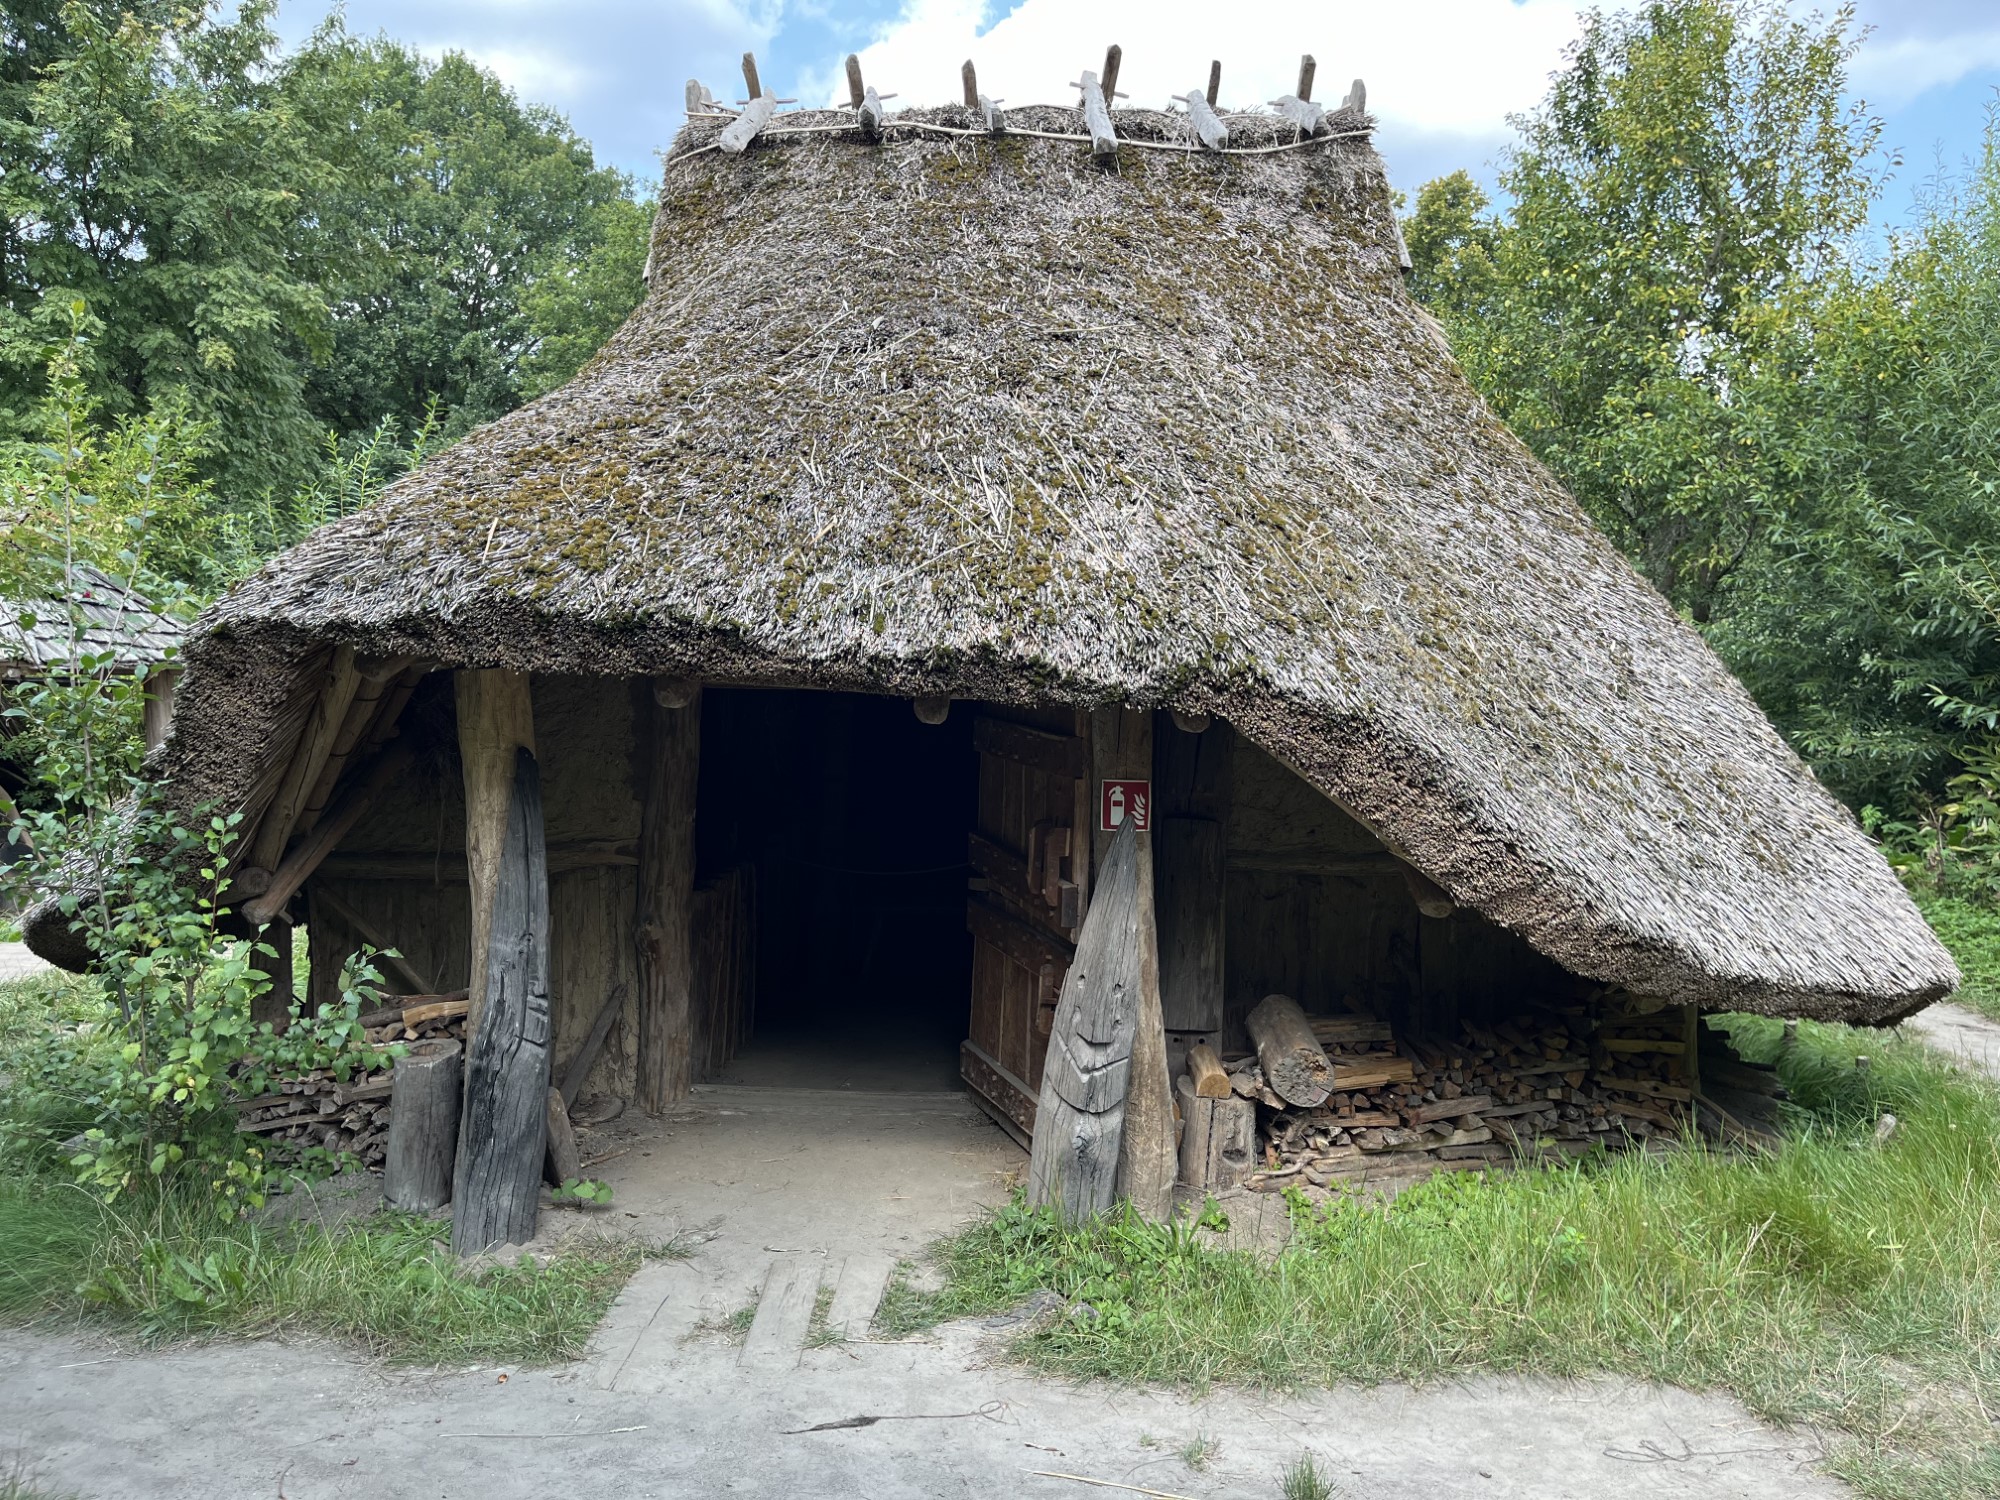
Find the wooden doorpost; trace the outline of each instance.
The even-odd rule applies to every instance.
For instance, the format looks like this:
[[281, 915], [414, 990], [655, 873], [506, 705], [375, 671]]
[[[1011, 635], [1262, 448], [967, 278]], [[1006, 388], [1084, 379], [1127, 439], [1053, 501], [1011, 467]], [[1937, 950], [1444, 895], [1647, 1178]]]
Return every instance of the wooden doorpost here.
[[700, 741], [700, 686], [662, 677], [654, 681], [642, 803], [635, 938], [638, 946], [638, 1096], [644, 1112], [655, 1116], [687, 1096], [692, 1078], [692, 915], [695, 854], [695, 820]]
[[550, 1075], [549, 894], [539, 767], [531, 750], [515, 746], [504, 834], [493, 880], [484, 971], [486, 1001], [477, 1031], [469, 1036], [464, 1077], [464, 1099], [453, 1191], [453, 1248], [459, 1255], [478, 1253], [503, 1243], [524, 1243], [535, 1235], [546, 1138], [546, 1102]]
[[491, 919], [515, 779], [516, 751], [524, 748], [533, 756], [535, 745], [528, 674], [499, 669], [456, 671], [455, 691], [466, 810], [466, 851], [469, 879], [471, 916], [468, 1041], [478, 1032], [486, 1004], [486, 968], [491, 940]]
[[275, 957], [253, 951], [252, 967], [269, 979], [269, 988], [252, 1002], [251, 1019], [253, 1024], [270, 1023], [274, 1032], [281, 1033], [287, 1029], [290, 1010], [294, 997], [293, 972], [293, 928], [289, 921], [281, 916], [271, 921], [255, 938], [254, 942], [270, 946]]

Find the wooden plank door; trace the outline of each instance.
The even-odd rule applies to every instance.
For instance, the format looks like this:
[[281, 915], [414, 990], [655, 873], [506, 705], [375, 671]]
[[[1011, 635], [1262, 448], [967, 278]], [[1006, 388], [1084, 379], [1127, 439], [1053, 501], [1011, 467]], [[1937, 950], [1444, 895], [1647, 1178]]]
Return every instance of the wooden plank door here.
[[1071, 710], [984, 706], [973, 727], [980, 768], [976, 826], [968, 842], [971, 873], [967, 923], [975, 940], [969, 1034], [961, 1049], [961, 1076], [984, 1107], [1025, 1146], [1031, 1137], [1049, 1031], [1088, 898], [1091, 834], [1089, 719]]

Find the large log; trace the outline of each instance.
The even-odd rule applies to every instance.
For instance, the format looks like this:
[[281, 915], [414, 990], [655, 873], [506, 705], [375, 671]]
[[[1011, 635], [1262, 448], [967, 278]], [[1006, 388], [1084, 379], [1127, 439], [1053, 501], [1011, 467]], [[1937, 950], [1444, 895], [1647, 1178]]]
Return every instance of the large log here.
[[1076, 956], [1068, 971], [1049, 1040], [1031, 1148], [1027, 1198], [1033, 1204], [1052, 1204], [1068, 1220], [1103, 1214], [1115, 1200], [1142, 985], [1139, 837], [1128, 819], [1111, 845], [1082, 925]]
[[1232, 1091], [1229, 1076], [1214, 1049], [1203, 1042], [1190, 1048], [1187, 1060], [1187, 1072], [1197, 1097], [1213, 1099], [1231, 1098]]
[[454, 1183], [453, 1249], [461, 1256], [531, 1239], [535, 1232], [546, 1137], [546, 1102], [550, 1079], [549, 908], [539, 770], [533, 753], [517, 746], [505, 839], [494, 885], [486, 960], [486, 1003], [476, 1031], [469, 1034], [464, 1105]]
[[1270, 994], [1247, 1016], [1245, 1024], [1270, 1088], [1288, 1103], [1312, 1108], [1324, 1102], [1334, 1087], [1334, 1070], [1301, 1007], [1287, 995]]
[[471, 929], [468, 1038], [473, 1037], [482, 1021], [486, 999], [485, 967], [490, 950], [491, 917], [497, 874], [506, 838], [517, 749], [535, 750], [530, 682], [527, 674], [504, 670], [459, 670], [455, 675], [457, 726], [465, 793], [467, 863], [471, 902]]
[[652, 698], [641, 821], [635, 939], [638, 950], [637, 1017], [638, 1021], [637, 1092], [642, 1109], [655, 1116], [687, 1096], [692, 1081], [693, 1013], [692, 917], [695, 849], [695, 811], [700, 745], [700, 690], [663, 692], [657, 683]]
[[459, 1132], [463, 1054], [460, 1044], [452, 1039], [415, 1042], [396, 1063], [392, 1077], [390, 1126], [384, 1165], [384, 1201], [393, 1208], [421, 1212], [441, 1207], [451, 1199], [453, 1167]]
[[1178, 1171], [1172, 1076], [1168, 1064], [1161, 1000], [1151, 838], [1143, 835], [1138, 838], [1137, 919], [1135, 938], [1138, 946], [1139, 976], [1131, 1072], [1124, 1117], [1116, 1193], [1146, 1219], [1161, 1223], [1171, 1216], [1173, 1185]]

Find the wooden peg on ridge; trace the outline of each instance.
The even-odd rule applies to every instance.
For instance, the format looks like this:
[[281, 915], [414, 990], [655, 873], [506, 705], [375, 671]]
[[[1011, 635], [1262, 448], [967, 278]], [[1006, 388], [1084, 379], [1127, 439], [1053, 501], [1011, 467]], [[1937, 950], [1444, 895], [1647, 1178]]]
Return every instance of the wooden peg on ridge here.
[[1302, 101], [1310, 102], [1316, 70], [1316, 63], [1312, 54], [1305, 54], [1301, 59], [1296, 96]]
[[1107, 108], [1117, 96], [1116, 87], [1122, 59], [1122, 48], [1117, 44], [1113, 44], [1107, 48], [1102, 78], [1102, 95]]
[[1205, 95], [1206, 102], [1212, 111], [1217, 107], [1221, 74], [1221, 64], [1219, 60], [1212, 60]]
[[1355, 78], [1349, 92], [1343, 101], [1343, 108], [1365, 113], [1367, 108], [1367, 94], [1365, 82], [1359, 78]]
[[742, 57], [742, 68], [748, 99], [754, 101], [763, 96], [764, 92], [761, 86], [756, 61], [753, 53], [746, 51]]
[[845, 70], [850, 93], [850, 107], [858, 111], [863, 107], [865, 100], [862, 72], [857, 54], [848, 54], [845, 63]]
[[961, 70], [963, 102], [966, 109], [978, 109], [979, 103], [975, 63], [969, 59], [964, 62]]

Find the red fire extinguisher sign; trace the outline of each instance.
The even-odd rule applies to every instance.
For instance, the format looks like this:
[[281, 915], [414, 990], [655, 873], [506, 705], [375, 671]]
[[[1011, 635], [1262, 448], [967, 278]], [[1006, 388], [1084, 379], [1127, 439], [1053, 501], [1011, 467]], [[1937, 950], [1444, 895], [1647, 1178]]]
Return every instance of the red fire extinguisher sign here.
[[1150, 782], [1146, 780], [1104, 780], [1101, 784], [1100, 831], [1115, 832], [1129, 817], [1138, 832], [1150, 831]]

